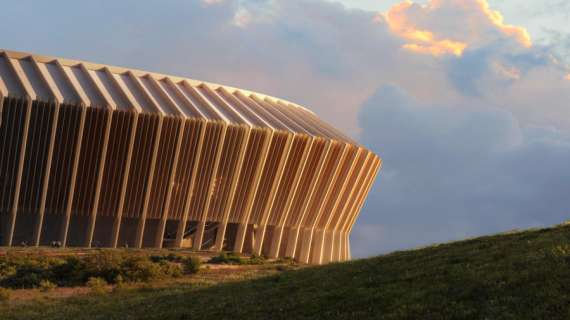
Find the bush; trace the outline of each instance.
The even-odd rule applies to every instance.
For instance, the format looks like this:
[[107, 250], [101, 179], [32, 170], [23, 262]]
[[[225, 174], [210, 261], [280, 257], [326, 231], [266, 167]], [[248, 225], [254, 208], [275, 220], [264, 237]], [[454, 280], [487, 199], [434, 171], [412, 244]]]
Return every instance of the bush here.
[[17, 270], [16, 270], [15, 266], [14, 266], [6, 261], [6, 259], [0, 257], [0, 281], [1, 281], [15, 274]]
[[43, 274], [45, 273], [44, 269], [39, 266], [32, 264], [26, 264], [20, 266], [16, 268], [16, 273], [6, 278], [2, 281], [1, 285], [5, 287], [14, 288], [33, 288], [38, 287], [40, 283], [44, 278]]
[[164, 261], [159, 264], [164, 278], [164, 276], [175, 277], [173, 278], [181, 277], [183, 274], [183, 266], [179, 263], [170, 262], [166, 261]]
[[208, 263], [215, 264], [234, 264], [239, 265], [244, 263], [243, 259], [238, 255], [234, 253], [229, 253], [223, 252], [216, 256], [211, 258], [208, 262]]
[[267, 261], [265, 257], [264, 256], [252, 255], [249, 259], [245, 261], [246, 264], [255, 265], [261, 265], [266, 263]]
[[286, 271], [293, 270], [293, 267], [289, 265], [278, 265], [274, 268], [278, 271], [282, 271], [282, 272]]
[[156, 255], [150, 256], [150, 259], [152, 262], [159, 263], [163, 261], [174, 262], [180, 262], [184, 260], [184, 257], [180, 255], [174, 253], [170, 253], [167, 255]]
[[[160, 265], [142, 257], [134, 256], [128, 258], [123, 262], [122, 267], [119, 271], [121, 272], [126, 281], [139, 282], [143, 281], [144, 282], [156, 279], [162, 278], [163, 276], [162, 269]], [[114, 280], [116, 276], [112, 278]]]
[[43, 280], [39, 282], [39, 287], [42, 292], [47, 292], [52, 290], [56, 288], [57, 286], [57, 285], [48, 280]]
[[150, 281], [167, 277], [181, 277], [186, 270], [186, 260], [183, 256], [172, 254], [161, 256], [150, 256], [138, 253], [129, 253], [113, 250], [100, 250], [95, 253], [83, 256], [71, 256], [54, 258], [40, 255], [9, 255], [0, 257], [0, 287], [17, 288], [43, 288], [48, 282], [57, 286], [77, 286], [84, 285], [92, 278], [100, 278], [111, 284], [123, 282], [141, 282]]
[[194, 274], [198, 273], [202, 264], [201, 260], [197, 257], [189, 257], [184, 260], [184, 269], [185, 273], [190, 274]]
[[125, 255], [120, 252], [109, 250], [102, 250], [97, 253], [87, 256], [84, 261], [85, 265], [85, 272], [84, 277], [98, 277], [103, 278], [106, 282], [113, 283], [117, 276], [123, 273], [122, 266], [125, 261]]
[[11, 294], [11, 290], [6, 288], [1, 288], [0, 286], [0, 302], [4, 301], [8, 301], [10, 298]]
[[7, 256], [0, 258], [0, 286], [14, 288], [33, 288], [38, 287], [41, 281], [51, 277], [51, 270], [58, 265], [65, 263], [65, 260], [58, 258], [35, 256], [29, 254], [15, 256], [17, 255], [9, 254]]
[[286, 258], [281, 258], [274, 261], [275, 264], [283, 264], [292, 265], [296, 265], [296, 263], [294, 259], [289, 257], [284, 257]]
[[115, 280], [115, 285], [113, 288], [113, 292], [118, 292], [128, 287], [126, 283], [121, 275], [119, 275]]
[[92, 277], [87, 281], [86, 285], [90, 288], [92, 293], [99, 294], [105, 293], [106, 291], [107, 282], [102, 278], [96, 277]]
[[65, 262], [61, 264], [54, 266], [51, 271], [51, 280], [58, 284], [60, 286], [68, 286], [81, 285], [85, 283], [88, 278], [88, 272], [85, 261], [77, 257], [73, 256], [65, 257]]
[[120, 275], [118, 275], [115, 279], [114, 283], [119, 286], [123, 285], [125, 283], [124, 278]]
[[207, 263], [216, 264], [220, 264], [243, 265], [259, 265], [267, 263], [266, 257], [256, 255], [252, 255], [250, 258], [244, 259], [239, 255], [235, 253], [227, 253], [223, 252], [216, 256], [211, 258]]

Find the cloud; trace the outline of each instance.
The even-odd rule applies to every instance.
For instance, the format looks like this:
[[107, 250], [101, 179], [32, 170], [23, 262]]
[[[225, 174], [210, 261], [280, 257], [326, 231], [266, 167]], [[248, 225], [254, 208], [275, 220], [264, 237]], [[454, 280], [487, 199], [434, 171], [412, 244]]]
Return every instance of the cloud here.
[[529, 48], [533, 45], [528, 31], [521, 27], [505, 24], [502, 15], [497, 11], [491, 10], [486, 0], [430, 0], [427, 4], [423, 5], [407, 0], [394, 6], [385, 13], [380, 14], [375, 20], [387, 23], [392, 31], [399, 36], [408, 41], [403, 48], [414, 52], [439, 56], [450, 54], [460, 57], [467, 47], [478, 47], [503, 38], [510, 38], [523, 47]]
[[528, 32], [525, 28], [518, 26], [509, 25], [504, 23], [504, 19], [502, 15], [499, 11], [491, 10], [487, 1], [485, 0], [476, 0], [475, 2], [484, 14], [489, 20], [489, 21], [505, 34], [514, 37], [523, 46], [528, 48], [532, 46], [532, 41]]
[[277, 1], [273, 0], [265, 0], [245, 1], [237, 1], [237, 8], [233, 17], [232, 22], [233, 25], [242, 28], [246, 28], [252, 24], [257, 23], [265, 23], [270, 22], [274, 18], [273, 14], [277, 9], [279, 5]]
[[224, 2], [224, 0], [201, 0], [202, 2], [203, 3], [207, 5], [213, 5], [220, 4]]
[[447, 54], [453, 54], [460, 57], [468, 44], [447, 39], [436, 40], [434, 33], [425, 29], [418, 28], [409, 18], [406, 14], [411, 8], [418, 5], [408, 1], [393, 6], [388, 12], [383, 15], [383, 20], [378, 17], [376, 20], [380, 22], [386, 22], [392, 32], [411, 42], [407, 43], [402, 46], [405, 49], [416, 52], [421, 53], [431, 54], [435, 56], [439, 56]]
[[384, 162], [383, 171], [368, 199], [362, 218], [366, 223], [355, 227], [352, 243], [357, 257], [436, 242], [498, 232], [511, 229], [555, 224], [567, 219], [570, 209], [570, 198], [566, 195], [570, 187], [570, 174], [567, 169], [570, 158], [570, 138], [567, 133], [545, 128], [524, 128], [511, 113], [493, 107], [477, 108], [437, 105], [426, 105], [408, 94], [404, 89], [394, 85], [382, 86], [363, 106], [359, 115], [359, 122], [362, 127], [361, 142], [380, 152]]

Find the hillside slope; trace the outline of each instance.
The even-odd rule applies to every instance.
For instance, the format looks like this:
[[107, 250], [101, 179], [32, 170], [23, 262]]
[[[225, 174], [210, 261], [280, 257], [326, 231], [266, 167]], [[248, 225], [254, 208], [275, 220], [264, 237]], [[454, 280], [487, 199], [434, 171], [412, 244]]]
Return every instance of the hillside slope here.
[[177, 286], [161, 289], [124, 290], [106, 295], [81, 297], [66, 300], [37, 302], [0, 307], [0, 318], [13, 319], [417, 319], [570, 319], [570, 225], [560, 227], [491, 236], [396, 253], [369, 259], [285, 272], [260, 279], [232, 283]]

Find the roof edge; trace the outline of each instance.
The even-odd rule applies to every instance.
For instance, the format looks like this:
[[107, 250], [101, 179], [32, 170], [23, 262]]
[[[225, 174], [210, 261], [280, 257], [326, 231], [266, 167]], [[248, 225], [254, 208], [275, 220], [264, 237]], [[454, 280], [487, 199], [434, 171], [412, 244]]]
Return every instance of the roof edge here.
[[187, 80], [192, 86], [198, 86], [201, 84], [205, 84], [216, 88], [221, 86], [227, 90], [238, 90], [248, 95], [254, 94], [263, 98], [270, 98], [279, 100], [287, 103], [316, 115], [312, 110], [293, 102], [278, 97], [272, 96], [258, 92], [249, 90], [216, 83], [177, 76], [154, 72], [131, 68], [108, 65], [104, 64], [72, 59], [63, 58], [45, 55], [41, 55], [18, 51], [4, 49], [0, 48], [0, 53], [5, 53], [8, 57], [16, 59], [22, 59], [30, 57], [41, 63], [49, 63], [57, 60], [61, 65], [70, 67], [82, 64], [89, 70], [99, 70], [106, 67], [110, 72], [119, 74], [131, 71], [135, 76], [141, 76], [150, 75], [156, 78], [162, 78], [167, 77], [176, 82]]

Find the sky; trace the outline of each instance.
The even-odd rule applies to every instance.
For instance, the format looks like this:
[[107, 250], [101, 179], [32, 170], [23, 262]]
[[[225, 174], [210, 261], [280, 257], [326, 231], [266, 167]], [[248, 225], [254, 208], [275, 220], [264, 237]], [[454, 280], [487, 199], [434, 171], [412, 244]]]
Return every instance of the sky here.
[[324, 0], [261, 0], [67, 1], [56, 2], [20, 0], [6, 2], [0, 15], [0, 29], [4, 31], [0, 47], [8, 49], [71, 58], [183, 76], [254, 90], [290, 100], [308, 107], [324, 119], [349, 134], [383, 158], [383, 167], [351, 235], [353, 257], [362, 257], [509, 230], [552, 225], [570, 219], [570, 90], [568, 2], [560, 0], [529, 1], [499, 0], [423, 0], [418, 2], [397, 0], [344, 0], [340, 2]]

